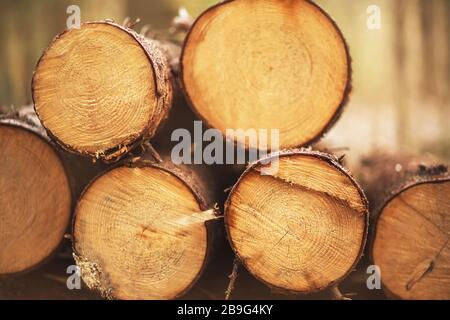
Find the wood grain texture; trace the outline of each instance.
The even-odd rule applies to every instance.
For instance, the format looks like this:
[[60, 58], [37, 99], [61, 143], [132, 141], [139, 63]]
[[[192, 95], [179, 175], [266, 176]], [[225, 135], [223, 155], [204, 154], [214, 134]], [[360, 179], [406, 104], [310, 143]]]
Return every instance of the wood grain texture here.
[[83, 24], [79, 29], [70, 29], [57, 36], [46, 50], [39, 61], [32, 80], [33, 98], [36, 111], [43, 125], [52, 137], [68, 150], [74, 152], [109, 161], [117, 160], [144, 140], [152, 137], [168, 113], [171, 105], [173, 92], [169, 62], [162, 47], [158, 42], [146, 38], [132, 30], [111, 22], [102, 21]]
[[185, 293], [196, 281], [202, 272], [206, 263], [212, 240], [205, 225], [207, 221], [216, 219], [215, 210], [208, 206], [199, 184], [191, 184], [194, 178], [191, 174], [189, 179], [184, 179], [183, 174], [161, 164], [152, 164], [148, 162], [137, 162], [130, 165], [117, 167], [98, 177], [85, 191], [77, 206], [74, 222], [74, 250], [77, 263], [81, 268], [84, 282], [92, 289], [99, 291], [104, 297], [112, 299], [173, 299]]
[[356, 183], [334, 158], [326, 154], [307, 150], [291, 150], [281, 152], [272, 156], [279, 166], [278, 172], [270, 175], [261, 175], [262, 162], [251, 164], [231, 192], [226, 204], [225, 215], [225, 223], [232, 247], [247, 269], [260, 280], [272, 287], [294, 293], [310, 293], [328, 288], [345, 278], [353, 269], [361, 256], [366, 240], [368, 220], [368, 211], [367, 202], [362, 191]]
[[362, 181], [367, 188], [370, 198], [374, 199], [372, 217], [374, 221], [370, 249], [371, 261], [380, 268], [383, 288], [390, 297], [404, 299], [450, 299], [450, 192], [450, 176], [445, 165], [440, 164], [436, 158], [431, 155], [423, 157], [413, 157], [409, 155], [382, 154], [376, 153], [371, 161], [370, 156], [363, 160], [362, 167]]
[[[210, 126], [218, 129], [226, 136], [226, 129], [280, 129], [280, 149], [306, 145], [319, 138], [339, 117], [351, 87], [351, 71], [349, 54], [344, 38], [334, 22], [326, 13], [313, 3], [301, 0], [278, 1], [270, 0], [236, 0], [222, 2], [206, 11], [197, 19], [185, 41], [181, 60], [183, 88], [193, 109]], [[261, 137], [256, 144], [233, 137], [227, 138], [247, 147], [259, 147], [258, 143], [265, 144]]]
[[1, 118], [0, 123], [0, 242], [0, 275], [9, 275], [27, 271], [41, 264], [55, 251], [63, 238], [70, 218], [72, 196], [68, 178], [65, 169], [59, 156], [40, 129], [19, 119]]
[[400, 193], [387, 203], [377, 221], [376, 233], [372, 250], [373, 261], [376, 265], [380, 266], [383, 284], [389, 292], [403, 299], [450, 299], [450, 177], [446, 182], [418, 184]]

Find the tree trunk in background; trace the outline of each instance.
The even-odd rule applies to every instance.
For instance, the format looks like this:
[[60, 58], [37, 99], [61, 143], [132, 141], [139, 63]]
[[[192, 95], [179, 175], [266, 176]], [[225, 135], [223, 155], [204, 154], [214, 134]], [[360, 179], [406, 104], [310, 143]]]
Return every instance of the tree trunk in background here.
[[400, 0], [395, 2], [396, 21], [395, 46], [396, 68], [396, 74], [397, 78], [396, 80], [398, 92], [395, 97], [397, 122], [396, 126], [397, 134], [397, 143], [404, 144], [408, 132], [408, 123], [406, 115], [407, 113], [407, 105], [406, 98], [408, 94], [407, 86], [405, 82], [406, 59], [407, 49], [404, 42], [405, 26], [405, 16], [404, 12], [406, 7], [406, 1]]
[[396, 95], [398, 140], [400, 147], [408, 147], [417, 151], [428, 150], [443, 155], [448, 152], [448, 136], [445, 121], [450, 113], [448, 87], [450, 82], [448, 78], [449, 63], [449, 46], [448, 35], [450, 30], [448, 20], [448, 3], [441, 0], [422, 1], [416, 0], [401, 0], [395, 1], [396, 35], [395, 44], [397, 76], [397, 91]]
[[[317, 2], [335, 18], [351, 45], [354, 71], [354, 94], [347, 113], [332, 135], [355, 146], [355, 150], [367, 150], [381, 146], [396, 147], [395, 130], [401, 147], [415, 147], [417, 152], [425, 149], [450, 159], [450, 131], [446, 129], [447, 125], [446, 121], [450, 116], [449, 97], [450, 76], [449, 61], [450, 42], [447, 36], [450, 32], [450, 3], [445, 0], [422, 0], [418, 2], [405, 0], [380, 0], [376, 2], [382, 10], [382, 30], [367, 30], [365, 24], [368, 16], [365, 12], [368, 6], [375, 3], [368, 0], [347, 0], [344, 4], [337, 1], [318, 0]], [[73, 3], [68, 0], [60, 1], [43, 1], [23, 0], [19, 2], [5, 1], [1, 2], [0, 19], [0, 35], [6, 44], [0, 48], [0, 75], [0, 104], [8, 105], [12, 104], [21, 105], [31, 102], [29, 79], [41, 52], [54, 36], [66, 27], [66, 8]], [[172, 1], [135, 1], [119, 0], [107, 4], [102, 0], [84, 0], [79, 2], [83, 21], [111, 18], [120, 23], [127, 15], [133, 19], [139, 17], [150, 24], [159, 37], [159, 29], [167, 31], [171, 19], [176, 13], [177, 8], [182, 5], [186, 6], [194, 16], [211, 4], [212, 0], [191, 2], [182, 0]], [[408, 92], [423, 92], [422, 88], [412, 87], [406, 88], [407, 69], [418, 70], [420, 64], [425, 64], [426, 79], [434, 78], [433, 83], [442, 88], [427, 98], [428, 102], [419, 100], [407, 101]], [[420, 43], [429, 39], [439, 38], [432, 46], [433, 56], [424, 56], [426, 48], [423, 43], [418, 52], [411, 49], [411, 45], [406, 45], [405, 55], [397, 59], [396, 47], [405, 41], [404, 36], [410, 39], [418, 36]], [[358, 135], [370, 136], [370, 141], [360, 141], [345, 130], [353, 122], [362, 123], [363, 118], [371, 124], [361, 128]], [[396, 26], [400, 20], [408, 21], [412, 19], [419, 26], [418, 33], [409, 28], [399, 32]], [[411, 60], [406, 56], [416, 56], [425, 61], [416, 65], [405, 60]], [[397, 65], [404, 60], [405, 66], [400, 75], [396, 75]], [[392, 86], [392, 91], [385, 83], [385, 79], [395, 79], [396, 85]], [[418, 7], [417, 14], [410, 15], [408, 7]], [[406, 9], [401, 12], [394, 8], [400, 4]], [[34, 21], [34, 27], [30, 29], [29, 24], [20, 21]], [[436, 56], [440, 56], [443, 62], [433, 62]], [[397, 113], [397, 104], [401, 107], [397, 117], [391, 115]], [[389, 121], [382, 120], [384, 115], [389, 115]], [[375, 61], [384, 61], [381, 67]], [[429, 88], [428, 81], [424, 81], [424, 85]], [[358, 151], [354, 151], [355, 157], [360, 155]], [[426, 6], [429, 13], [423, 14]], [[404, 112], [413, 114], [406, 117]], [[428, 68], [432, 63], [436, 66]], [[432, 69], [436, 70], [433, 77]], [[425, 24], [429, 26], [423, 30]], [[376, 94], [382, 91], [383, 95]], [[30, 40], [23, 42], [25, 38]]]

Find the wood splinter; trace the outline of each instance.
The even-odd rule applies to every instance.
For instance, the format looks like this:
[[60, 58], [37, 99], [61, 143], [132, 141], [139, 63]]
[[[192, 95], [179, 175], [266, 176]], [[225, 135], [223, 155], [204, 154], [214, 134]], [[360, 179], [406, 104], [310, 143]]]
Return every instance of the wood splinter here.
[[348, 276], [354, 269], [363, 252], [366, 239], [368, 223], [368, 204], [360, 187], [335, 158], [324, 153], [304, 149], [283, 151], [272, 155], [270, 161], [278, 163], [278, 171], [268, 175], [261, 175], [266, 158], [250, 165], [233, 188], [227, 200], [225, 208], [225, 224], [232, 247], [244, 266], [257, 278], [278, 291], [292, 293], [311, 293], [332, 287]]
[[209, 256], [213, 234], [205, 223], [220, 219], [212, 201], [208, 198], [204, 183], [185, 170], [177, 170], [163, 163], [138, 160], [126, 166], [118, 167], [107, 172], [93, 181], [85, 191], [77, 206], [74, 219], [74, 255], [85, 283], [92, 289], [99, 291], [105, 297], [111, 299], [172, 299], [180, 296], [187, 292], [200, 276]]

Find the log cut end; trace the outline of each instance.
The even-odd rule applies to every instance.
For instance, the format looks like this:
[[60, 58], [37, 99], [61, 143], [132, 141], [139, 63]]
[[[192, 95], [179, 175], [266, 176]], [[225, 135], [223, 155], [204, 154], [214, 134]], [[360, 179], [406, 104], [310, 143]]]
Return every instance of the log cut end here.
[[85, 192], [76, 209], [74, 224], [74, 249], [83, 279], [90, 288], [97, 290], [107, 298], [128, 299], [169, 299], [177, 297], [186, 292], [199, 276], [205, 263], [208, 243], [205, 222], [213, 218], [213, 213], [204, 210], [192, 190], [174, 174], [156, 167], [147, 166], [140, 168], [120, 167], [108, 172], [95, 180]]
[[375, 264], [380, 267], [382, 283], [387, 291], [397, 297], [404, 299], [450, 299], [450, 176], [443, 180], [418, 183], [393, 196], [380, 212], [378, 217], [372, 250], [372, 256]]
[[172, 93], [172, 89], [169, 79], [168, 63], [156, 43], [141, 36], [131, 30], [109, 22], [84, 23], [79, 29], [74, 28], [66, 31], [56, 38], [46, 50], [40, 60], [33, 78], [33, 97], [36, 111], [44, 127], [65, 147], [71, 151], [101, 158], [113, 157], [126, 152], [129, 147], [139, 139], [151, 137], [169, 109]]
[[281, 153], [278, 162], [279, 167], [278, 172], [271, 175], [261, 175], [262, 164], [253, 164], [243, 175], [228, 199], [225, 220], [232, 246], [250, 272], [271, 287], [297, 293], [309, 293], [325, 289], [341, 280], [353, 270], [362, 253], [366, 238], [368, 218], [366, 200], [359, 187], [335, 160], [321, 153], [295, 152]]
[[[350, 89], [350, 59], [344, 39], [334, 22], [319, 8], [308, 1], [296, 0], [254, 0], [250, 1], [236, 0], [221, 3], [208, 10], [196, 21], [185, 42], [182, 60], [182, 68], [184, 89], [194, 109], [209, 125], [220, 130], [226, 135], [226, 129], [279, 129], [281, 149], [302, 146], [320, 137], [338, 117]], [[258, 142], [264, 145], [265, 141], [250, 142], [241, 137], [227, 137], [247, 147], [259, 147]]]
[[38, 265], [51, 255], [61, 242], [69, 221], [71, 210], [71, 192], [65, 170], [59, 157], [50, 144], [36, 133], [22, 127], [18, 124], [13, 126], [11, 121], [9, 124], [0, 123], [0, 275], [13, 274], [28, 270]]

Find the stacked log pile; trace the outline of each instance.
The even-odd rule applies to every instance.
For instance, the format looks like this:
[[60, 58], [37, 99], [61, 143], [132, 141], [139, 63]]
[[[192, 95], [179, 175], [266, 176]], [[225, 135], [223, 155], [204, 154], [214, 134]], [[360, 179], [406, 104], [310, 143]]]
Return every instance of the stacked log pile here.
[[[329, 291], [335, 299], [344, 299], [336, 287], [354, 271], [364, 251], [369, 227], [369, 205], [362, 188], [337, 157], [327, 153], [312, 150], [309, 146], [323, 136], [340, 117], [351, 88], [351, 61], [348, 47], [340, 30], [329, 15], [311, 1], [234, 0], [222, 2], [208, 9], [190, 26], [183, 45], [150, 39], [134, 31], [130, 26], [107, 21], [89, 22], [76, 29], [66, 30], [52, 41], [39, 60], [32, 81], [32, 93], [37, 120], [32, 124], [17, 118], [4, 117], [0, 122], [0, 192], [5, 195], [0, 200], [0, 276], [19, 273], [39, 265], [56, 250], [64, 235], [71, 216], [73, 223], [69, 231], [74, 259], [86, 286], [108, 299], [173, 299], [185, 295], [213, 265], [207, 263], [223, 253], [214, 245], [227, 239], [235, 257], [230, 285], [219, 288], [218, 298], [231, 297], [240, 264], [256, 279], [275, 291], [287, 294], [306, 294]], [[443, 167], [419, 168], [418, 178], [406, 184], [381, 203], [371, 252], [375, 262], [385, 271], [384, 283], [391, 293], [402, 298], [450, 298], [448, 280], [449, 178]], [[250, 151], [254, 149], [272, 153], [248, 164], [245, 170], [239, 167], [198, 165], [175, 165], [170, 159], [170, 132], [160, 128], [191, 127], [188, 119], [198, 119], [220, 133], [228, 143]], [[230, 136], [228, 130], [279, 130], [279, 143], [273, 145], [273, 138], [259, 136], [253, 140], [243, 136]], [[372, 198], [379, 183], [395, 184], [381, 176], [362, 179]], [[267, 163], [275, 164], [276, 171], [267, 170]], [[232, 257], [227, 262], [231, 272]]]

